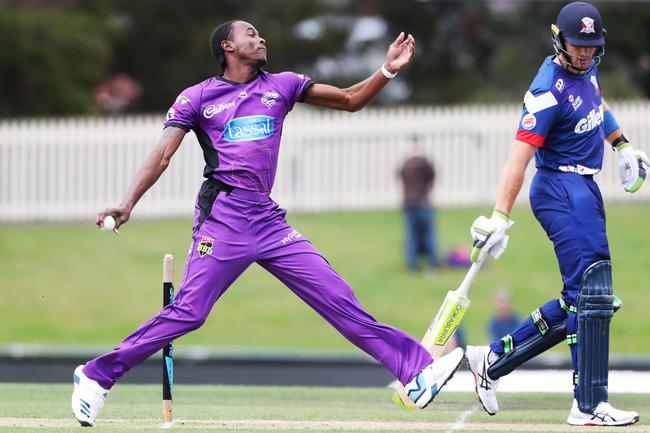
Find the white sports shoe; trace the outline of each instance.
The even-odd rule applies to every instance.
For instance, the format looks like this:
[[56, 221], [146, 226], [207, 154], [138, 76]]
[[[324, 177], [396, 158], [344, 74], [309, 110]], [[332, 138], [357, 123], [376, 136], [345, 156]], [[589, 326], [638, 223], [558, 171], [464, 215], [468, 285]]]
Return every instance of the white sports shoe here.
[[640, 418], [638, 413], [634, 411], [626, 411], [615, 409], [607, 401], [600, 402], [592, 413], [587, 413], [581, 412], [576, 399], [574, 399], [572, 405], [567, 421], [568, 424], [576, 426], [624, 426], [636, 423]]
[[467, 346], [465, 355], [468, 366], [475, 379], [475, 389], [478, 395], [478, 400], [489, 415], [495, 415], [499, 409], [496, 394], [496, 389], [500, 380], [494, 380], [489, 377], [487, 371], [490, 364], [489, 357], [491, 350], [489, 346]]
[[95, 424], [95, 420], [100, 410], [103, 406], [106, 397], [109, 391], [103, 388], [95, 381], [87, 377], [82, 370], [84, 365], [79, 365], [74, 372], [74, 390], [72, 394], [71, 403], [74, 416], [80, 422], [81, 426], [90, 427]]
[[463, 359], [463, 348], [457, 348], [448, 354], [436, 360], [426, 367], [414, 378], [405, 386], [406, 393], [419, 409], [424, 409], [435, 397], [442, 388], [453, 375]]

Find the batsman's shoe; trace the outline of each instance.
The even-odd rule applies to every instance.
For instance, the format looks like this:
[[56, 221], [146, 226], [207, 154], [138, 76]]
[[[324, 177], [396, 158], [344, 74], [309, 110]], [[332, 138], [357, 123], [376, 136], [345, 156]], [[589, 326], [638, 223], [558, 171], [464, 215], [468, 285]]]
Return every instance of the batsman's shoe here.
[[567, 421], [568, 424], [576, 426], [624, 426], [633, 424], [639, 421], [640, 418], [638, 413], [634, 411], [625, 411], [616, 409], [607, 402], [604, 401], [599, 403], [592, 413], [587, 413], [581, 412], [576, 399], [574, 399]]
[[76, 419], [80, 422], [81, 426], [88, 427], [93, 426], [99, 411], [103, 406], [106, 397], [109, 391], [103, 388], [95, 381], [87, 377], [83, 372], [83, 365], [79, 365], [74, 372], [74, 389], [71, 400], [73, 413]]
[[490, 364], [490, 354], [492, 353], [489, 346], [467, 346], [465, 356], [469, 368], [475, 379], [475, 389], [478, 395], [478, 400], [489, 415], [495, 415], [499, 409], [496, 394], [496, 389], [500, 380], [494, 380], [489, 377], [487, 371]]
[[448, 354], [436, 360], [426, 367], [414, 378], [409, 383], [405, 385], [405, 389], [408, 396], [416, 405], [420, 409], [424, 409], [435, 397], [442, 388], [453, 375], [459, 366], [463, 358], [463, 348], [457, 348]]

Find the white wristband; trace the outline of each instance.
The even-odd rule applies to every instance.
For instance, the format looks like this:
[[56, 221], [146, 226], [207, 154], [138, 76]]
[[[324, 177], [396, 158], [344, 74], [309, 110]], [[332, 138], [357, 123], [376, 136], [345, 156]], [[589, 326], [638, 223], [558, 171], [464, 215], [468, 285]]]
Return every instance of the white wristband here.
[[396, 77], [397, 76], [397, 72], [393, 73], [389, 72], [386, 68], [384, 64], [382, 64], [381, 71], [384, 76], [388, 79], [392, 79]]

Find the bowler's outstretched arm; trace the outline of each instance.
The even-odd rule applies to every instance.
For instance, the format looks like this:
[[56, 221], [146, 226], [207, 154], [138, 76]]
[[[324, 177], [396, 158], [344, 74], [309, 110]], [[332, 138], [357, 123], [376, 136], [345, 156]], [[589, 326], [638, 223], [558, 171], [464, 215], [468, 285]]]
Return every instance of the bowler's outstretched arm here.
[[[367, 105], [381, 90], [388, 83], [389, 79], [380, 69], [366, 79], [350, 87], [343, 89], [334, 86], [323, 84], [314, 84], [308, 90], [303, 101], [308, 104], [328, 108], [353, 112], [359, 110]], [[415, 41], [411, 35], [407, 36], [402, 32], [390, 46], [387, 53], [386, 60], [383, 66], [389, 74], [397, 73], [410, 63], [415, 53]]]
[[173, 155], [179, 147], [187, 131], [180, 128], [170, 126], [164, 129], [158, 144], [154, 147], [140, 167], [123, 201], [118, 207], [108, 208], [98, 213], [96, 223], [99, 228], [103, 228], [103, 221], [106, 216], [110, 215], [114, 217], [116, 224], [114, 229], [115, 233], [119, 232], [119, 227], [123, 224], [128, 221], [131, 212], [136, 204], [144, 194], [158, 179], [168, 166]]

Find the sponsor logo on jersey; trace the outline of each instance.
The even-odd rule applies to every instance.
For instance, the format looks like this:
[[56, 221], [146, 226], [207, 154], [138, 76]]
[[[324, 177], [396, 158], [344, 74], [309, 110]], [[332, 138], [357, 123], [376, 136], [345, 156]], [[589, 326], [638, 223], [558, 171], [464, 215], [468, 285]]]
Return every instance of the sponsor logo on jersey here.
[[564, 84], [563, 79], [558, 79], [555, 84], [556, 89], [561, 92], [564, 86]]
[[261, 100], [261, 101], [266, 107], [270, 109], [277, 101], [280, 97], [278, 93], [274, 92], [267, 92], [262, 95]]
[[174, 119], [174, 118], [176, 111], [174, 108], [175, 107], [170, 107], [166, 115], [166, 120], [168, 121]]
[[203, 236], [200, 243], [198, 244], [197, 249], [198, 252], [201, 257], [212, 254], [213, 248], [214, 239], [211, 238], [206, 236]]
[[274, 134], [274, 118], [269, 116], [259, 115], [255, 116], [246, 116], [233, 119], [224, 126], [224, 139], [229, 142], [235, 142], [259, 140], [269, 137]]
[[299, 78], [304, 80], [305, 79], [305, 75], [303, 74], [298, 73], [294, 73], [298, 78], [299, 76]]
[[521, 123], [522, 127], [526, 130], [532, 130], [536, 125], [536, 118], [534, 114], [528, 113], [522, 119]]
[[211, 104], [205, 107], [203, 114], [205, 118], [209, 119], [213, 117], [214, 115], [219, 113], [227, 109], [231, 108], [235, 106], [235, 101], [231, 101], [226, 103], [220, 103], [217, 105]]
[[591, 33], [595, 33], [594, 25], [594, 21], [592, 18], [588, 17], [583, 17], [581, 21], [582, 21], [582, 23], [580, 33], [591, 34]]
[[244, 90], [239, 93], [239, 98], [246, 98], [248, 95], [246, 91]]
[[282, 246], [283, 245], [285, 245], [295, 240], [302, 238], [302, 235], [295, 229], [288, 234], [288, 235], [281, 239]]
[[574, 131], [577, 134], [582, 134], [586, 132], [590, 131], [598, 127], [603, 121], [604, 116], [603, 107], [601, 103], [598, 110], [593, 109], [588, 113], [587, 117], [581, 119], [575, 126]]
[[581, 105], [583, 101], [579, 95], [575, 99], [573, 95], [570, 95], [568, 99], [572, 105], [575, 112]]

